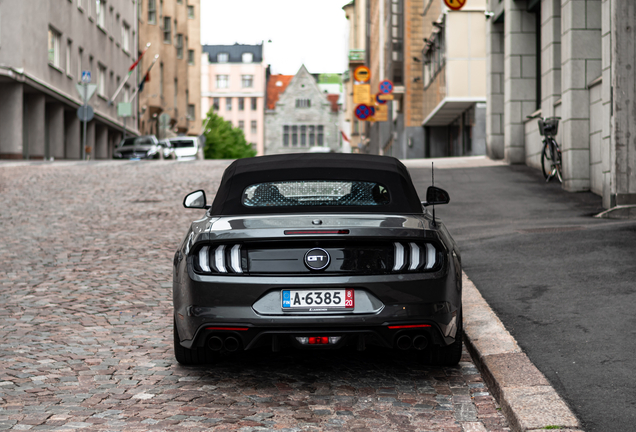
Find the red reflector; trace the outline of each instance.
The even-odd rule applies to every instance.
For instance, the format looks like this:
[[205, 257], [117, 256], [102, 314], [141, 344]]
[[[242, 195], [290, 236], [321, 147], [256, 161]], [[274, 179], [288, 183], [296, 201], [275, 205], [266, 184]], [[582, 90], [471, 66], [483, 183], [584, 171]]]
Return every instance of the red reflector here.
[[298, 235], [319, 234], [349, 234], [350, 230], [285, 230], [284, 233], [286, 235]]
[[329, 338], [327, 337], [309, 337], [308, 343], [311, 344], [329, 344]]
[[207, 327], [206, 330], [216, 330], [235, 331], [245, 331], [249, 330], [249, 328], [237, 327]]
[[388, 326], [389, 329], [399, 329], [416, 328], [420, 328], [431, 327], [431, 325], [423, 324], [419, 325], [406, 325], [392, 326]]

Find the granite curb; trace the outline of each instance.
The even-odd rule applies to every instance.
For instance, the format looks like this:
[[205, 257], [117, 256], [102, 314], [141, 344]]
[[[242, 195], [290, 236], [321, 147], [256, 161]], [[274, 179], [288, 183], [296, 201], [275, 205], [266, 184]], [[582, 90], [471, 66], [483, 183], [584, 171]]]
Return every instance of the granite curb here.
[[488, 386], [504, 412], [512, 431], [521, 432], [554, 429], [570, 432], [582, 432], [581, 424], [565, 402], [552, 387], [544, 376], [532, 363], [483, 298], [473, 283], [464, 272], [463, 277], [463, 315], [465, 344]]

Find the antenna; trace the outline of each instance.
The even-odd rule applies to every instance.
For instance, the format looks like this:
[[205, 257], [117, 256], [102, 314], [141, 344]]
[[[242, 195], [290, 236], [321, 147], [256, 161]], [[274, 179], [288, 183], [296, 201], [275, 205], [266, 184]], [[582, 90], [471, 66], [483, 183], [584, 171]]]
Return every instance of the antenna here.
[[[435, 210], [434, 201], [433, 199], [432, 210], [433, 222], [433, 226], [436, 226], [435, 215]], [[432, 166], [432, 186], [434, 186], [434, 162], [431, 162]]]

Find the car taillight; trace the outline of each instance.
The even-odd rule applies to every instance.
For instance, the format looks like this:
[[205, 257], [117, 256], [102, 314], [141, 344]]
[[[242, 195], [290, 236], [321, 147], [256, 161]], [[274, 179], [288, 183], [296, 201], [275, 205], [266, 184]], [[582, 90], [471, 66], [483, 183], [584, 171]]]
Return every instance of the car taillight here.
[[394, 242], [394, 261], [393, 272], [406, 271], [424, 271], [433, 269], [438, 262], [437, 251], [434, 245], [430, 243], [419, 244], [412, 242], [403, 244], [399, 242]]
[[199, 249], [198, 253], [194, 255], [195, 268], [201, 272], [206, 273], [230, 273], [239, 274], [243, 272], [241, 253], [241, 244], [234, 245], [225, 245], [203, 246]]

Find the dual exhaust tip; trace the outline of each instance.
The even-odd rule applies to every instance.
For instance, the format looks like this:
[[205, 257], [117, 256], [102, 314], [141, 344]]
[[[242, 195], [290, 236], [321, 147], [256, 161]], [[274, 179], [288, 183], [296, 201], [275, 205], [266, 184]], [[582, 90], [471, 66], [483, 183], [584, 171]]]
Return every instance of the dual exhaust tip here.
[[403, 335], [398, 338], [396, 343], [397, 347], [401, 350], [408, 350], [412, 348], [420, 351], [425, 349], [428, 344], [428, 339], [423, 335], [417, 335], [412, 338], [411, 336], [407, 335]]
[[234, 352], [240, 347], [240, 343], [237, 338], [231, 336], [224, 339], [218, 336], [212, 336], [208, 341], [209, 348], [213, 351], [220, 351], [224, 349], [228, 352]]

